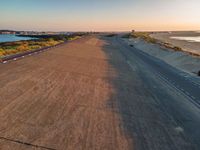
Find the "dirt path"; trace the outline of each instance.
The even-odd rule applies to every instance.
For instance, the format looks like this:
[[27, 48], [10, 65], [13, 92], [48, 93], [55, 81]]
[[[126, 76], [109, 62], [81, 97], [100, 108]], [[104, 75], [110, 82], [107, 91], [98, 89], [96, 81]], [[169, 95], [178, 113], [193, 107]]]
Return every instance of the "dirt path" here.
[[37, 55], [32, 56], [6, 64], [0, 64], [0, 142], [0, 149], [6, 150], [37, 149], [70, 149], [74, 150], [83, 149], [128, 149], [132, 147], [132, 143], [128, 136], [124, 134], [119, 116], [115, 105], [109, 102], [111, 97], [115, 93], [114, 89], [109, 81], [110, 77], [114, 79], [117, 75], [116, 71], [109, 63], [108, 57], [103, 50], [103, 46], [107, 43], [94, 37], [87, 37]]

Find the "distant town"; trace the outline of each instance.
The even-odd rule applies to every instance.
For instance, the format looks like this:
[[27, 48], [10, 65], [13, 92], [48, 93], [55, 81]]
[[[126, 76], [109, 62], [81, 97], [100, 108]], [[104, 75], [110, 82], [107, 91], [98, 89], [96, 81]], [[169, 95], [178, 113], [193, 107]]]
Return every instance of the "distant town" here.
[[49, 32], [44, 32], [30, 31], [19, 31], [5, 30], [0, 30], [0, 34], [4, 34], [5, 36], [5, 34], [14, 35], [53, 35], [64, 34], [67, 35], [65, 34], [69, 34], [72, 32], [53, 32], [47, 31]]

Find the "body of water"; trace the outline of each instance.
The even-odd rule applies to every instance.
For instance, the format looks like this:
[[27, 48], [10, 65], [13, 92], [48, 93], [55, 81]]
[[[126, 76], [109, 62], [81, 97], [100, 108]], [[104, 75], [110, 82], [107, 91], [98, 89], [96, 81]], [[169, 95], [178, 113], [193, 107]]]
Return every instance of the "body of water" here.
[[169, 37], [172, 39], [182, 40], [190, 42], [200, 42], [200, 36], [190, 37], [182, 37], [176, 36], [178, 37], [173, 36], [175, 37]]
[[26, 40], [30, 40], [34, 38], [28, 37], [21, 37], [14, 35], [8, 35], [4, 34], [6, 35], [2, 34], [2, 36], [0, 33], [0, 43], [5, 42], [10, 42], [17, 41]]

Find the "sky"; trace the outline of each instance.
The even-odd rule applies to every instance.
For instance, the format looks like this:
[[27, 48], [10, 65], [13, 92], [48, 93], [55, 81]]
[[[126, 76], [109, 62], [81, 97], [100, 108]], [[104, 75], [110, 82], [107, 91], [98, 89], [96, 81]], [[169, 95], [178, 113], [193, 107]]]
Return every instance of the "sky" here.
[[200, 0], [0, 0], [0, 29], [26, 30], [49, 31], [129, 31], [133, 29], [140, 31], [149, 31], [184, 30], [200, 30]]

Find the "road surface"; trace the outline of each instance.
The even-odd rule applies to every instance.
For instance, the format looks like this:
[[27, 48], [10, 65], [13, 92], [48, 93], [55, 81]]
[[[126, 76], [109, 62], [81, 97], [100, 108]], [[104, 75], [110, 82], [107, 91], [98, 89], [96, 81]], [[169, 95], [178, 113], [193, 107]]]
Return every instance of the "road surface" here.
[[[182, 87], [189, 95], [180, 90], [177, 85], [181, 86], [188, 83], [171, 74], [170, 67], [162, 63], [164, 68], [159, 68], [160, 60], [154, 60], [149, 56], [144, 54], [139, 51], [124, 44], [122, 40], [115, 37], [109, 38], [103, 37], [89, 36], [70, 43], [53, 48], [47, 51], [3, 64], [0, 65], [0, 149], [7, 150], [47, 149], [52, 150], [56, 149], [61, 150], [97, 149], [102, 150], [124, 150], [128, 149], [139, 150], [195, 150], [200, 148], [198, 139], [200, 139], [200, 113], [198, 105], [198, 95], [194, 95], [195, 91], [188, 91], [186, 87]], [[171, 79], [179, 79], [172, 85]]]

